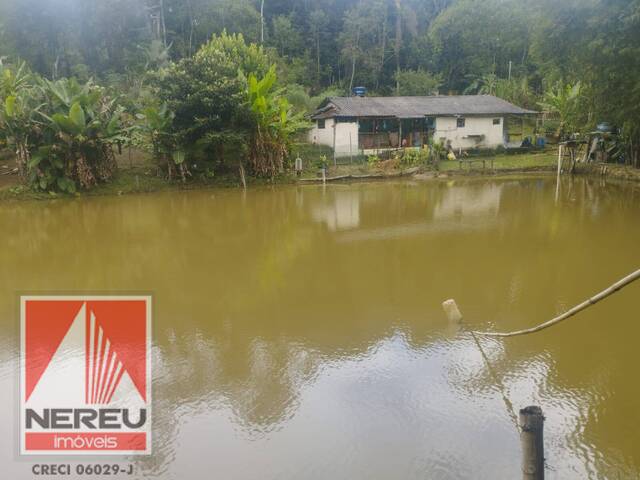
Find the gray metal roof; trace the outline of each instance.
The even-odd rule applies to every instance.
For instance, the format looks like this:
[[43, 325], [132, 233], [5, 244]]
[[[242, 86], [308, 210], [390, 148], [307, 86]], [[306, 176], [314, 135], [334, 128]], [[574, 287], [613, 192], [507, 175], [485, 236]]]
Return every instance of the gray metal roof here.
[[475, 115], [517, 115], [534, 114], [538, 112], [520, 108], [502, 99], [489, 95], [471, 95], [443, 96], [386, 97], [330, 97], [325, 100], [311, 118], [354, 117], [383, 117], [416, 118], [427, 116]]

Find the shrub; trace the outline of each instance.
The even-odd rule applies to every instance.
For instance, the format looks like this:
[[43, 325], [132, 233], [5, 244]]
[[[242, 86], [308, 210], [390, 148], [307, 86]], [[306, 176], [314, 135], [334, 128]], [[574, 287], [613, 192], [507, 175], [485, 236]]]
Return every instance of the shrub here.
[[152, 157], [160, 167], [165, 169], [169, 178], [173, 178], [177, 170], [183, 182], [185, 181], [189, 171], [185, 164], [185, 154], [183, 149], [179, 146], [177, 134], [172, 131], [172, 122], [175, 116], [173, 112], [169, 111], [165, 103], [159, 106], [155, 105], [148, 106], [136, 117], [141, 121], [138, 127], [138, 131], [142, 134], [142, 142], [143, 147], [151, 151]]
[[402, 156], [400, 164], [404, 167], [413, 167], [418, 165], [422, 165], [427, 163], [429, 159], [429, 148], [420, 148], [416, 149], [410, 148], [412, 149], [405, 149]]
[[[247, 101], [247, 78], [251, 73], [261, 78], [269, 71], [270, 63], [267, 55], [261, 46], [246, 44], [241, 34], [228, 35], [224, 32], [220, 35], [215, 35], [191, 58], [186, 58], [159, 73], [155, 83], [160, 101], [174, 116], [171, 122], [171, 129], [175, 134], [175, 143], [179, 150], [185, 152], [187, 158], [194, 158], [200, 154], [223, 162], [228, 149], [233, 149], [247, 141], [252, 124], [252, 114]], [[233, 159], [237, 158], [239, 152], [234, 151]]]
[[328, 164], [327, 155], [325, 154], [321, 154], [318, 158], [314, 160], [314, 167], [315, 167], [319, 169], [326, 169], [328, 168]]
[[376, 155], [368, 155], [367, 158], [367, 162], [369, 166], [373, 167], [378, 165], [380, 161], [380, 158]]
[[222, 164], [234, 162], [244, 176], [243, 157], [248, 160], [250, 172], [256, 175], [275, 175], [282, 169], [293, 134], [305, 125], [300, 115], [293, 115], [289, 104], [276, 84], [275, 68], [263, 48], [255, 44], [246, 44], [242, 34], [227, 35], [224, 31], [220, 36], [215, 35], [192, 58], [184, 59], [161, 72], [156, 83], [160, 100], [169, 112], [173, 112], [168, 131], [172, 136], [155, 134], [155, 140], [161, 143], [154, 147], [157, 159], [164, 165], [172, 168], [172, 162], [167, 160], [169, 149], [174, 160], [179, 160], [178, 169], [183, 177], [189, 174], [185, 160], [193, 161], [198, 157], [216, 160]]

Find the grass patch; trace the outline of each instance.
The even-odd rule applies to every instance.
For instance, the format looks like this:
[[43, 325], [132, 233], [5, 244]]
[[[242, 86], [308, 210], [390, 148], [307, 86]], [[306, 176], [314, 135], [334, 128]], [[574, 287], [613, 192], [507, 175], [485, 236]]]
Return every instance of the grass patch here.
[[[491, 169], [491, 159], [493, 159], [493, 167], [495, 171], [506, 170], [515, 170], [543, 168], [548, 168], [557, 165], [557, 154], [551, 150], [538, 153], [511, 155], [504, 154], [492, 157], [482, 157], [467, 159], [463, 159], [462, 170], [482, 171], [483, 167], [482, 159], [485, 160], [487, 169]], [[460, 171], [460, 163], [458, 160], [452, 161], [441, 161], [439, 165], [439, 170], [443, 172]], [[471, 164], [467, 160], [472, 160]]]

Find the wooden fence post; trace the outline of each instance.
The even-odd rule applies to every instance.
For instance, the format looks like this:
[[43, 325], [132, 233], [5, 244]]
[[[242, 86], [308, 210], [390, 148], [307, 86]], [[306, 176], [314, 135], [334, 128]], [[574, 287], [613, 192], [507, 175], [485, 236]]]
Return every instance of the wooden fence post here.
[[558, 178], [559, 178], [562, 171], [562, 167], [564, 151], [564, 147], [561, 143], [558, 147], [558, 155], [557, 174]]
[[544, 454], [543, 427], [544, 417], [541, 408], [537, 406], [529, 406], [520, 410], [519, 415], [520, 436], [522, 449], [522, 464], [523, 480], [544, 480]]
[[450, 299], [443, 302], [442, 306], [449, 321], [454, 324], [461, 324], [463, 317], [454, 299]]

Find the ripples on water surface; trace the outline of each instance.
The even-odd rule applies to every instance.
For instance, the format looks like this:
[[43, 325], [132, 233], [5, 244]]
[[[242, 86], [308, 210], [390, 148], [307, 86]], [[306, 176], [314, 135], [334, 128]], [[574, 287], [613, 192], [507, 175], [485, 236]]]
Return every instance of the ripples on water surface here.
[[564, 181], [557, 204], [552, 177], [502, 180], [456, 180], [422, 183], [408, 182], [207, 191], [0, 205], [0, 228], [4, 236], [0, 252], [0, 423], [0, 464], [8, 479], [30, 478], [30, 461], [16, 457], [18, 322], [16, 316], [17, 291], [154, 292], [154, 456], [135, 460], [140, 476], [173, 479], [365, 479], [519, 479], [519, 439], [502, 394], [517, 407], [539, 403], [545, 412], [548, 478], [637, 478], [640, 474], [640, 420], [638, 376], [638, 304], [640, 285], [635, 285], [560, 326], [536, 335], [503, 341], [482, 341], [496, 376], [491, 375], [471, 337], [450, 330], [440, 309], [442, 299], [456, 298], [469, 324], [479, 328], [513, 329], [540, 323], [639, 267], [640, 187], [581, 179]]

